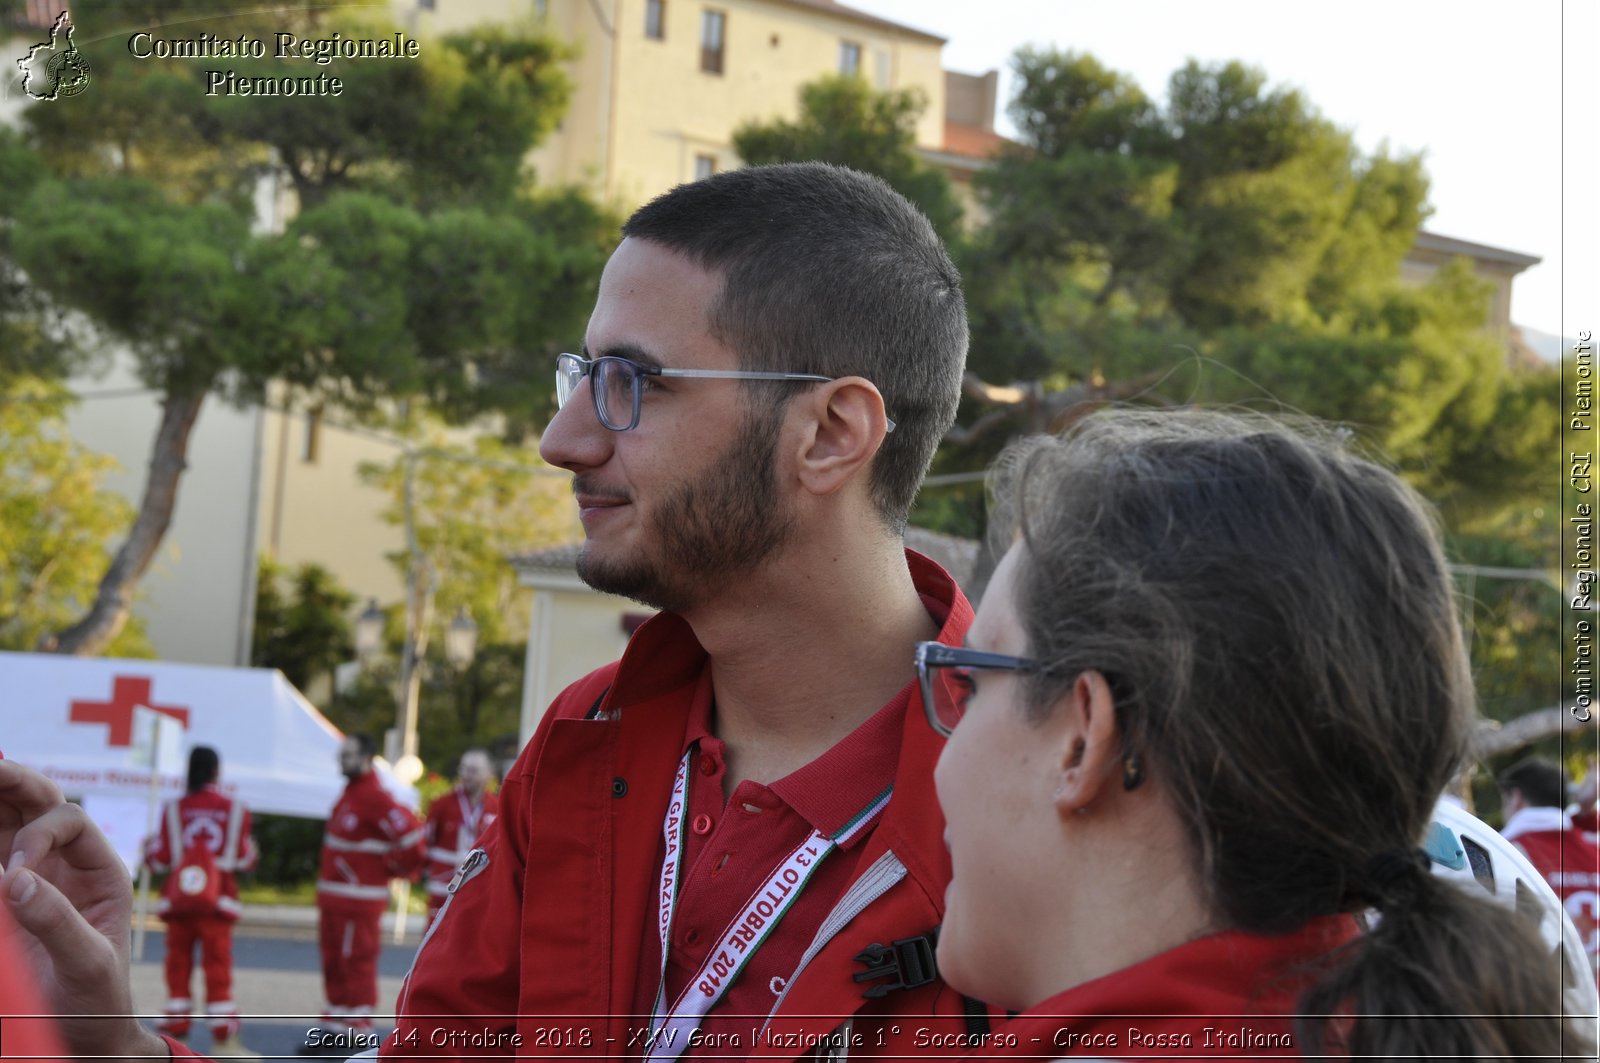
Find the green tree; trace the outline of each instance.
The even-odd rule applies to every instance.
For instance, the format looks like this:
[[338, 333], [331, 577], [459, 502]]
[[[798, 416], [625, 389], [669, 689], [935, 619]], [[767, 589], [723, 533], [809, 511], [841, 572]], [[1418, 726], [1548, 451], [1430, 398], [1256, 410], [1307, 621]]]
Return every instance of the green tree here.
[[[1140, 397], [1149, 401], [1266, 402], [1349, 424], [1436, 497], [1487, 510], [1506, 501], [1504, 478], [1482, 475], [1483, 452], [1528, 454], [1545, 446], [1545, 429], [1497, 422], [1510, 409], [1526, 409], [1539, 389], [1508, 385], [1501, 345], [1484, 330], [1487, 287], [1459, 262], [1420, 288], [1401, 284], [1400, 265], [1426, 213], [1427, 180], [1418, 157], [1363, 153], [1296, 90], [1269, 87], [1263, 74], [1240, 64], [1186, 65], [1172, 76], [1165, 108], [1155, 106], [1133, 82], [1084, 54], [1025, 48], [1013, 59], [1020, 86], [1010, 111], [1024, 140], [977, 180], [990, 219], [965, 255], [973, 324], [971, 397], [942, 464], [979, 465], [1011, 431], [1056, 427], [1094, 402]], [[982, 382], [1027, 382], [1009, 391]]]
[[[0, 378], [0, 649], [31, 650], [41, 635], [51, 632], [77, 614], [94, 595], [96, 573], [105, 567], [109, 539], [127, 523], [131, 508], [125, 500], [101, 486], [102, 477], [116, 467], [113, 460], [86, 450], [67, 437], [64, 416], [71, 399], [63, 386], [33, 377]], [[154, 656], [139, 625], [129, 625], [106, 647], [116, 656], [145, 657]]]
[[[417, 660], [419, 756], [440, 766], [471, 745], [485, 745], [518, 727], [530, 592], [519, 586], [507, 560], [512, 554], [573, 539], [580, 533], [570, 509], [566, 477], [554, 475], [533, 453], [491, 438], [479, 438], [469, 446], [449, 445], [443, 426], [418, 417], [410, 430], [408, 450], [389, 463], [364, 465], [361, 479], [391, 495], [385, 518], [405, 531], [408, 546], [389, 558], [408, 585], [418, 588], [411, 606]], [[387, 609], [386, 633], [391, 649], [384, 663], [341, 700], [335, 718], [378, 733], [395, 724], [400, 660], [407, 628], [405, 602]], [[464, 673], [454, 673], [434, 647], [436, 635], [463, 609], [478, 627], [476, 659]]]
[[915, 125], [928, 103], [915, 88], [876, 93], [860, 76], [832, 75], [804, 86], [800, 92], [800, 116], [795, 120], [751, 121], [738, 126], [733, 135], [733, 147], [749, 165], [802, 161], [825, 161], [876, 174], [920, 208], [947, 242], [960, 236], [961, 210], [944, 172], [920, 159], [915, 150]]
[[252, 666], [278, 668], [294, 686], [304, 691], [315, 677], [331, 674], [337, 665], [354, 658], [354, 645], [348, 616], [356, 597], [338, 583], [332, 574], [314, 562], [300, 565], [292, 571], [264, 556], [259, 562], [251, 657]]
[[[97, 653], [125, 622], [132, 592], [171, 523], [190, 433], [207, 395], [258, 402], [269, 380], [368, 414], [395, 397], [426, 399], [453, 417], [509, 406], [511, 426], [527, 425], [548, 406], [547, 348], [576, 331], [604, 253], [603, 214], [572, 191], [535, 195], [523, 187], [522, 161], [538, 136], [552, 125], [568, 90], [557, 66], [564, 50], [540, 35], [487, 31], [427, 43], [419, 61], [345, 61], [326, 67], [350, 83], [340, 98], [206, 98], [194, 63], [128, 59], [128, 34], [151, 23], [148, 5], [127, 2], [96, 9], [100, 37], [79, 26], [98, 78], [88, 106], [29, 112], [34, 153], [56, 169], [51, 177], [12, 139], [0, 140], [0, 171], [27, 185], [1, 202], [0, 280], [23, 275], [52, 308], [77, 311], [133, 355], [144, 383], [163, 394], [163, 412], [137, 517], [83, 617], [45, 642], [61, 652]], [[263, 34], [302, 19], [307, 34], [372, 35], [374, 23], [352, 24], [317, 9], [236, 16], [212, 0], [187, 0], [160, 8], [171, 26], [203, 21], [216, 35]], [[268, 165], [285, 168], [305, 208], [282, 234], [252, 232], [246, 202], [256, 176]], [[284, 62], [276, 73], [303, 75], [309, 64]]]

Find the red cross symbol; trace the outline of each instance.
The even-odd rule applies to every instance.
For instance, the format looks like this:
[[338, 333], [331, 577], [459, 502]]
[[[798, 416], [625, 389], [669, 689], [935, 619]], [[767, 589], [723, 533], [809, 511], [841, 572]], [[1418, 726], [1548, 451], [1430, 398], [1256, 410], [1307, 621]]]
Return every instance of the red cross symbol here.
[[143, 706], [175, 719], [187, 729], [190, 711], [184, 707], [157, 705], [151, 699], [151, 680], [146, 677], [115, 676], [111, 700], [106, 702], [76, 701], [71, 702], [69, 721], [75, 723], [102, 723], [108, 725], [108, 747], [130, 747], [132, 742], [134, 707]]

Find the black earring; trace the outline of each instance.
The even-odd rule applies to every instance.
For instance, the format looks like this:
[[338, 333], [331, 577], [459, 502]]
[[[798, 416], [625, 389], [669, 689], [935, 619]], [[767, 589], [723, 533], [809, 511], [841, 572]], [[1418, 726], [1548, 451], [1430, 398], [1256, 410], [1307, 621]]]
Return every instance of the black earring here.
[[1123, 771], [1123, 787], [1125, 791], [1132, 791], [1142, 784], [1144, 777], [1142, 764], [1136, 755], [1130, 755], [1124, 760]]

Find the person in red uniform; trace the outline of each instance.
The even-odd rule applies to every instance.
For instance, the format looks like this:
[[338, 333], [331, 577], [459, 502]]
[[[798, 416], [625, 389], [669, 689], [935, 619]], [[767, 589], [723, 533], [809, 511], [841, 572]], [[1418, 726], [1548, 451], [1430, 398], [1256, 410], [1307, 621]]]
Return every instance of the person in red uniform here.
[[498, 797], [486, 790], [491, 774], [489, 755], [484, 749], [469, 749], [460, 756], [457, 771], [457, 784], [447, 793], [439, 796], [430, 805], [425, 822], [425, 840], [428, 858], [426, 873], [430, 925], [445, 901], [450, 882], [471, 851], [473, 843], [496, 819], [498, 812]]
[[635, 212], [604, 272], [582, 352], [557, 358], [558, 413], [541, 438], [542, 457], [570, 472], [586, 537], [577, 571], [590, 586], [662, 609], [636, 630], [621, 658], [559, 694], [502, 786], [500, 817], [465, 864], [402, 989], [395, 1032], [379, 1048], [383, 1056], [526, 1051], [601, 1058], [638, 1055], [647, 1039], [663, 1054], [729, 1059], [810, 1057], [831, 1043], [859, 1056], [919, 1057], [918, 1031], [960, 1033], [983, 1020], [983, 1009], [945, 986], [931, 962], [948, 869], [929, 777], [940, 745], [917, 701], [911, 650], [923, 638], [959, 644], [972, 610], [948, 573], [904, 544], [908, 508], [959, 400], [967, 330], [959, 277], [927, 220], [878, 178], [813, 163], [739, 169], [680, 186]]
[[[973, 613], [956, 582], [934, 562], [907, 549], [903, 534], [913, 498], [959, 403], [968, 335], [960, 278], [927, 218], [879, 179], [822, 163], [731, 170], [675, 189], [635, 213], [605, 271], [580, 356], [557, 359], [559, 411], [541, 438], [544, 458], [570, 471], [586, 539], [578, 571], [594, 587], [650, 603], [663, 611], [636, 630], [621, 660], [575, 683], [556, 699], [502, 786], [500, 815], [465, 863], [409, 974], [382, 1055], [639, 1058], [643, 1038], [676, 1055], [800, 1060], [840, 1047], [852, 1057], [927, 1058], [918, 1037], [959, 1035], [988, 1024], [984, 1008], [948, 987], [931, 961], [950, 871], [931, 775], [943, 738], [929, 726], [918, 697], [912, 651], [921, 639], [959, 646]], [[66, 914], [40, 932], [61, 951], [104, 932]], [[127, 886], [101, 879], [65, 887], [61, 896], [97, 897]], [[127, 1049], [114, 1025], [87, 1046], [112, 1054]], [[105, 967], [103, 996], [114, 1000], [127, 972]]]
[[414, 873], [426, 859], [421, 823], [383, 788], [372, 763], [377, 746], [369, 735], [346, 735], [339, 749], [339, 766], [348, 783], [329, 815], [324, 836], [317, 888], [319, 942], [325, 989], [323, 1027], [337, 1034], [370, 1034], [378, 992], [377, 960], [380, 949], [380, 921], [389, 899], [389, 880]]
[[[240, 914], [237, 874], [254, 870], [258, 857], [249, 811], [242, 801], [224, 795], [219, 787], [220, 759], [213, 747], [195, 746], [189, 754], [186, 796], [164, 806], [156, 834], [148, 840], [144, 859], [153, 872], [170, 874], [156, 909], [167, 925], [165, 973], [169, 996], [159, 1030], [175, 1037], [187, 1036], [191, 1023], [191, 983], [195, 949], [201, 950], [207, 1013], [217, 1053], [233, 1055], [246, 1052], [239, 1040], [238, 1008], [232, 997], [232, 930]], [[199, 845], [211, 854], [211, 870], [186, 862], [186, 855]], [[213, 885], [204, 881], [207, 874], [215, 874], [218, 881]]]
[[[1331, 436], [1301, 435], [1259, 418], [1178, 409], [1092, 413], [1065, 436], [1016, 443], [998, 462], [990, 529], [1012, 544], [996, 568], [963, 648], [926, 645], [919, 662], [928, 683], [941, 674], [965, 686], [965, 713], [936, 723], [951, 732], [934, 775], [953, 867], [937, 961], [952, 986], [1020, 1014], [971, 1047], [969, 1058], [1234, 1059], [1583, 1058], [1587, 1036], [1559, 1014], [1563, 977], [1530, 919], [1430, 873], [1422, 845], [1439, 794], [1460, 766], [1476, 721], [1476, 702], [1451, 577], [1425, 504], [1400, 479]], [[958, 1042], [928, 1040], [926, 1058], [948, 1058]], [[1364, 931], [1356, 917], [1377, 910]]]
[[1532, 755], [1507, 768], [1498, 778], [1506, 821], [1501, 833], [1526, 855], [1560, 897], [1582, 940], [1593, 968], [1600, 972], [1600, 851], [1576, 825], [1565, 810], [1568, 785], [1565, 773], [1556, 762]]
[[1591, 845], [1600, 847], [1600, 806], [1600, 759], [1591, 756], [1587, 761], [1585, 777], [1577, 786], [1573, 802], [1569, 809], [1575, 829], [1579, 830]]

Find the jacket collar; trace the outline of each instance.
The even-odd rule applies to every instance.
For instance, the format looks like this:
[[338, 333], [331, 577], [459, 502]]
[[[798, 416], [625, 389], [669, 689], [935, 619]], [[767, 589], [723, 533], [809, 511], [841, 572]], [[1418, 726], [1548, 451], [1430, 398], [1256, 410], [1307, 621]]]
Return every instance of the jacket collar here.
[[1508, 840], [1527, 833], [1567, 831], [1573, 829], [1572, 819], [1562, 809], [1546, 806], [1530, 806], [1518, 810], [1506, 823], [1501, 833]]
[[[950, 875], [949, 856], [943, 844], [944, 825], [933, 787], [933, 769], [945, 741], [928, 725], [919, 694], [913, 692], [905, 712], [894, 794], [861, 859], [864, 867], [890, 848], [933, 900], [935, 922], [942, 911], [942, 896]], [[700, 682], [709, 658], [687, 622], [678, 614], [663, 612], [652, 617], [637, 629], [620, 660], [611, 686], [596, 711], [601, 717], [638, 716], [623, 709], [663, 698], [686, 716], [690, 698], [668, 696]], [[938, 563], [908, 548], [904, 556], [914, 584], [932, 616], [943, 619], [937, 641], [960, 645], [975, 616], [973, 608], [954, 580]], [[955, 696], [943, 681], [936, 689], [939, 697]], [[652, 729], [669, 726], [668, 720], [651, 720]]]

